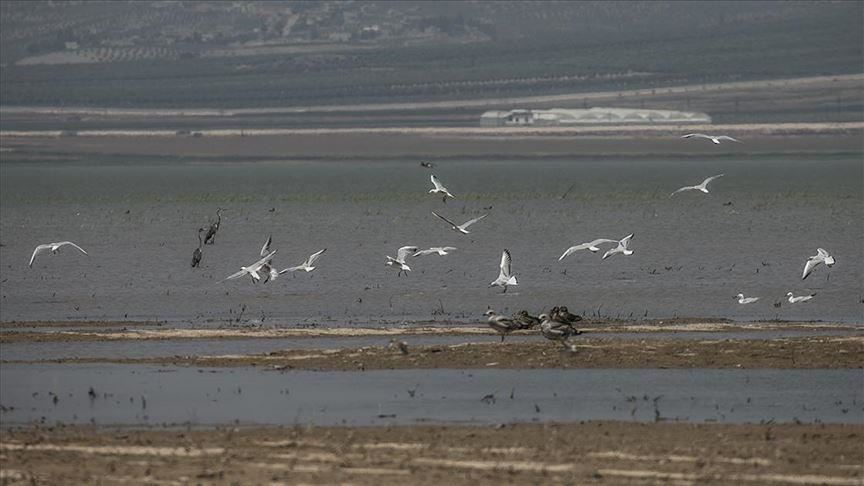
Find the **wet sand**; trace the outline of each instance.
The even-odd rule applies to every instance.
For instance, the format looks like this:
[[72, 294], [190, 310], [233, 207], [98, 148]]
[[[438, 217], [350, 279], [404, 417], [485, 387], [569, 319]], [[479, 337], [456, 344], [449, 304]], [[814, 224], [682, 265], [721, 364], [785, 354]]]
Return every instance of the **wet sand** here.
[[[0, 343], [103, 341], [115, 342], [120, 346], [142, 340], [274, 338], [308, 338], [373, 336], [405, 342], [407, 353], [394, 346], [343, 347], [336, 349], [285, 349], [258, 355], [210, 355], [122, 358], [77, 357], [47, 360], [52, 362], [73, 363], [162, 364], [217, 367], [250, 366], [285, 369], [341, 371], [384, 369], [460, 369], [483, 368], [523, 369], [564, 368], [737, 368], [836, 369], [864, 367], [864, 334], [856, 328], [814, 323], [765, 323], [732, 325], [719, 322], [692, 322], [684, 324], [638, 323], [612, 325], [595, 323], [582, 326], [583, 334], [573, 339], [575, 350], [569, 350], [545, 339], [535, 330], [516, 331], [511, 336], [535, 337], [536, 341], [485, 343], [468, 342], [471, 336], [496, 335], [489, 328], [476, 326], [391, 328], [242, 329], [130, 329], [115, 331], [62, 331], [56, 332], [6, 331], [0, 334]], [[845, 335], [760, 338], [757, 332], [749, 339], [727, 339], [722, 333], [736, 330], [759, 331], [786, 330], [819, 331], [840, 329], [847, 331]], [[413, 336], [466, 336], [466, 343], [415, 346], [410, 343]], [[716, 339], [689, 339], [651, 338], [654, 332], [713, 332], [719, 333]], [[645, 339], [616, 339], [618, 333], [645, 333]]]
[[749, 425], [603, 422], [595, 421], [569, 424], [515, 424], [495, 426], [452, 426], [219, 428], [214, 430], [132, 429], [81, 427], [32, 428], [5, 430], [0, 441], [3, 484], [249, 484], [345, 483], [358, 484], [551, 484], [805, 484], [860, 485], [864, 479], [864, 451], [861, 447], [864, 426], [775, 424]]

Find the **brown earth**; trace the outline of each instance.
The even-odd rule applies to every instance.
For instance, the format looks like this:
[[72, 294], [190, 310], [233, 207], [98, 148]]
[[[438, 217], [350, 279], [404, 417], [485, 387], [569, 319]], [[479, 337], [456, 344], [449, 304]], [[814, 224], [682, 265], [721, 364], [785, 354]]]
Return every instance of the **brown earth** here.
[[99, 362], [133, 364], [157, 364], [181, 366], [256, 366], [280, 370], [291, 369], [340, 371], [384, 369], [457, 369], [488, 368], [516, 369], [559, 368], [793, 368], [864, 368], [864, 336], [770, 339], [675, 340], [669, 339], [623, 340], [607, 339], [578, 339], [575, 350], [545, 341], [510, 343], [471, 343], [448, 345], [407, 346], [405, 353], [398, 346], [350, 348], [319, 350], [284, 350], [262, 355], [184, 356], [143, 358], [84, 358], [49, 360], [62, 363], [88, 363]]
[[803, 425], [789, 424], [753, 425], [599, 422], [565, 424], [516, 424], [504, 426], [447, 426], [236, 428], [209, 430], [119, 429], [87, 426], [3, 430], [0, 440], [0, 482], [5, 485], [32, 484], [356, 484], [360, 485], [403, 484], [790, 484], [861, 485], [864, 481], [864, 425]]

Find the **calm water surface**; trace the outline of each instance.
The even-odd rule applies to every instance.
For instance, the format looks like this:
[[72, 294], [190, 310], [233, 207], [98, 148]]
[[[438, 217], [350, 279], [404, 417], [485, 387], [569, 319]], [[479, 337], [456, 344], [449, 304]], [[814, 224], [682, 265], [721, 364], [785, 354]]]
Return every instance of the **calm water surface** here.
[[[858, 156], [717, 158], [440, 161], [434, 172], [458, 198], [445, 203], [429, 194], [429, 172], [414, 161], [200, 162], [0, 163], [0, 287], [2, 320], [122, 319], [160, 319], [203, 326], [230, 324], [358, 324], [411, 321], [475, 322], [489, 306], [506, 313], [524, 308], [536, 313], [559, 303], [591, 316], [666, 318], [676, 316], [728, 317], [738, 320], [781, 319], [862, 322], [864, 309], [862, 229], [864, 165]], [[265, 285], [254, 285], [246, 278], [221, 283], [222, 278], [255, 261], [262, 243], [272, 233], [278, 268], [296, 265], [314, 251], [327, 247], [315, 273], [288, 275]], [[620, 238], [634, 232], [632, 257], [618, 255], [601, 262], [600, 255], [582, 251], [559, 263], [557, 258], [568, 246], [601, 237]], [[383, 262], [402, 245], [458, 247], [452, 255], [419, 257], [410, 261], [413, 272], [401, 278]], [[201, 269], [189, 268], [198, 228], [207, 224], [218, 206], [226, 208], [215, 246], [205, 246]], [[510, 249], [520, 285], [503, 294], [486, 286], [495, 278], [502, 249]], [[58, 255], [41, 255], [31, 269], [26, 266], [35, 244], [69, 239], [88, 249], [89, 257], [64, 247]], [[800, 277], [804, 262], [819, 246], [828, 249], [838, 261], [832, 269], [821, 266], [804, 282]], [[473, 226], [471, 235], [457, 235], [431, 214], [432, 209], [460, 222], [486, 213], [490, 216]], [[686, 193], [670, 198], [669, 192], [719, 172], [726, 175], [710, 185], [711, 194]], [[787, 292], [818, 294], [810, 303], [774, 307]], [[740, 292], [763, 299], [742, 307], [731, 297]]]

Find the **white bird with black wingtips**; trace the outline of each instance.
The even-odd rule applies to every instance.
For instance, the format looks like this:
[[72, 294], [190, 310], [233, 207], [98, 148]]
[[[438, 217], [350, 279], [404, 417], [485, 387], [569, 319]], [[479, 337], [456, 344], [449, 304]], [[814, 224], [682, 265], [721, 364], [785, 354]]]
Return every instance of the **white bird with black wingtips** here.
[[620, 253], [626, 256], [632, 255], [634, 251], [629, 249], [628, 246], [631, 240], [635, 236], [632, 232], [631, 234], [625, 237], [619, 241], [617, 247], [611, 249], [604, 253], [602, 259], [604, 260], [612, 255]]
[[287, 268], [283, 270], [279, 271], [279, 274], [301, 270], [308, 272], [315, 270], [314, 264], [319, 257], [327, 250], [325, 248], [309, 256], [301, 265]]
[[616, 243], [619, 241], [617, 240], [601, 238], [600, 239], [596, 239], [590, 242], [584, 243], [570, 247], [560, 256], [558, 260], [560, 261], [579, 250], [587, 249], [592, 252], [596, 252], [601, 249], [596, 245], [607, 243]]
[[720, 177], [724, 177], [724, 174], [720, 174], [706, 178], [702, 183], [694, 186], [685, 186], [678, 189], [670, 194], [670, 198], [671, 197], [680, 192], [692, 190], [697, 190], [707, 194], [709, 193], [707, 186], [710, 182]]
[[61, 247], [69, 245], [77, 249], [86, 255], [88, 253], [79, 246], [74, 243], [70, 241], [64, 241], [60, 242], [57, 242], [45, 244], [41, 244], [36, 247], [33, 252], [28, 265], [31, 269], [36, 256], [42, 253], [49, 251], [53, 254], [57, 254], [58, 251]]
[[411, 271], [411, 267], [406, 264], [405, 259], [410, 255], [417, 251], [419, 247], [413, 246], [403, 246], [397, 250], [397, 257], [395, 258], [388, 256], [385, 257], [389, 260], [385, 264], [392, 267], [398, 268], [397, 276], [401, 276], [402, 273]]
[[807, 278], [812, 271], [820, 264], [824, 263], [826, 266], [831, 267], [837, 262], [827, 251], [822, 248], [817, 248], [817, 255], [811, 256], [805, 264], [802, 276], [802, 280]]
[[442, 256], [450, 254], [453, 251], [458, 249], [454, 247], [445, 246], [447, 247], [431, 247], [428, 249], [416, 251], [412, 256], [416, 257], [419, 256], [435, 254]]
[[266, 264], [269, 268], [269, 264], [273, 257], [278, 251], [274, 250], [268, 253], [262, 258], [251, 265], [245, 267], [241, 267], [241, 270], [225, 278], [224, 280], [228, 280], [238, 278], [248, 274], [252, 279], [254, 283], [262, 279], [260, 272]]
[[429, 193], [433, 193], [442, 194], [442, 201], [446, 203], [447, 197], [454, 198], [454, 197], [448, 190], [433, 173], [430, 178], [434, 186], [433, 188], [429, 190]]
[[467, 228], [477, 222], [485, 218], [489, 214], [485, 214], [477, 218], [472, 219], [460, 225], [458, 225], [453, 222], [445, 217], [440, 215], [434, 211], [432, 211], [432, 214], [449, 224], [454, 231], [464, 234], [470, 234]]
[[711, 140], [715, 144], [720, 144], [724, 140], [729, 141], [741, 143], [739, 142], [741, 141], [726, 135], [722, 135], [718, 136], [699, 133], [692, 133], [681, 136], [682, 139], [697, 138], [701, 138]]
[[499, 269], [499, 274], [498, 278], [490, 283], [488, 287], [496, 286], [500, 286], [504, 289], [502, 293], [506, 292], [508, 286], [514, 286], [519, 285], [515, 275], [512, 274], [511, 267], [512, 259], [510, 253], [507, 249], [504, 249], [502, 255], [501, 261]]

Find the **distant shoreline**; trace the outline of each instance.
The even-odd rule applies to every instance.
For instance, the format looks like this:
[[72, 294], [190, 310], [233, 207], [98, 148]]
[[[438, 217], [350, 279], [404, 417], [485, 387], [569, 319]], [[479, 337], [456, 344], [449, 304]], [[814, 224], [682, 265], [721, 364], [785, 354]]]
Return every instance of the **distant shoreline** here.
[[[245, 129], [241, 128], [182, 131], [164, 130], [87, 130], [76, 132], [52, 131], [0, 131], [0, 152], [5, 160], [59, 160], [83, 157], [180, 157], [190, 159], [321, 159], [344, 160], [416, 158], [514, 158], [604, 156], [716, 156], [830, 154], [857, 154], [864, 151], [864, 122], [839, 123], [792, 123], [674, 126], [514, 127], [417, 127], [393, 128]], [[706, 140], [681, 140], [681, 135], [693, 132], [732, 135], [743, 142], [716, 145]]]

